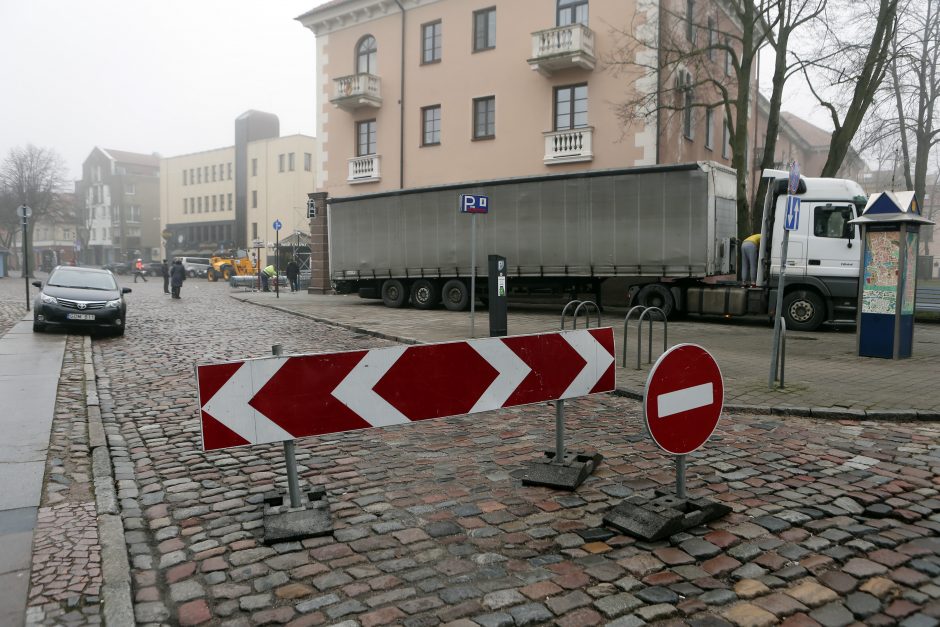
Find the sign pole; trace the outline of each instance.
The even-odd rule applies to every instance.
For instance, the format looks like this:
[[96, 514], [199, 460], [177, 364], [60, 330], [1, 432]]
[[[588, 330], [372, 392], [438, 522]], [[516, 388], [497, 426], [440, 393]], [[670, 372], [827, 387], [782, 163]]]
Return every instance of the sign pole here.
[[26, 298], [26, 310], [30, 312], [29, 275], [28, 240], [28, 218], [24, 215], [22, 219], [23, 233], [23, 274], [25, 286]]
[[280, 277], [279, 268], [279, 232], [282, 227], [282, 224], [279, 219], [275, 219], [272, 225], [276, 233], [275, 254], [275, 278], [274, 276], [276, 298], [279, 298], [279, 275]]
[[[785, 287], [789, 231], [798, 229], [799, 223], [799, 198], [795, 196], [799, 185], [799, 165], [795, 160], [790, 167], [788, 186], [787, 208], [785, 216], [784, 232], [781, 247], [781, 258], [778, 282], [774, 324], [773, 342], [771, 350], [771, 361], [768, 382], [768, 388], [773, 390], [778, 371], [778, 356], [781, 333], [783, 310], [784, 291]], [[795, 220], [790, 218], [795, 210]]]
[[682, 499], [686, 499], [686, 455], [682, 454], [677, 456], [676, 457], [676, 493], [678, 498]]
[[[302, 506], [301, 501], [299, 484], [295, 454], [295, 444], [293, 440], [285, 440], [283, 443], [284, 447], [285, 461], [290, 502], [292, 508], [298, 508]], [[272, 355], [277, 356], [282, 356], [282, 345], [276, 344], [272, 346]]]
[[475, 337], [475, 289], [476, 267], [476, 215], [474, 212], [471, 216], [471, 277], [470, 300], [470, 338]]

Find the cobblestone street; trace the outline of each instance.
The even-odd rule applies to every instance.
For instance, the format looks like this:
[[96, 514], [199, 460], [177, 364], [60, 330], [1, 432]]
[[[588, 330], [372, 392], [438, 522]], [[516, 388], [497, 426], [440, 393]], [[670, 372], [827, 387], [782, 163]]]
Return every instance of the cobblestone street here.
[[[270, 355], [272, 344], [281, 343], [286, 354], [389, 346], [389, 341], [233, 299], [227, 285], [189, 280], [179, 300], [171, 300], [156, 281], [131, 286], [126, 336], [92, 339], [90, 346], [129, 562], [134, 615], [142, 625], [452, 625], [456, 626], [685, 624], [692, 625], [940, 625], [940, 425], [932, 421], [895, 422], [832, 420], [738, 413], [724, 416], [711, 442], [688, 458], [688, 492], [728, 504], [731, 515], [660, 542], [645, 542], [613, 533], [601, 521], [604, 512], [634, 493], [673, 486], [673, 464], [645, 434], [639, 403], [618, 395], [597, 395], [566, 403], [568, 449], [601, 451], [605, 461], [575, 493], [521, 486], [521, 467], [554, 445], [554, 409], [550, 404], [297, 440], [301, 480], [326, 488], [335, 534], [265, 547], [261, 538], [263, 493], [287, 486], [280, 444], [202, 452], [193, 364]], [[76, 386], [87, 338], [76, 335], [68, 340], [34, 551], [29, 621], [46, 624], [87, 624], [97, 622], [100, 553], [88, 478], [87, 429]]]

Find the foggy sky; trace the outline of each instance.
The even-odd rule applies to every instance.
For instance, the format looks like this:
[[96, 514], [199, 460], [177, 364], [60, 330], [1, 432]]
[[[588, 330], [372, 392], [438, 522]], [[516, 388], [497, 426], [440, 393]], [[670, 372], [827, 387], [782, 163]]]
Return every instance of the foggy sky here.
[[282, 134], [315, 134], [315, 37], [294, 19], [325, 0], [162, 0], [153, 3], [136, 0], [0, 0], [0, 141], [0, 159], [11, 149], [29, 143], [58, 151], [65, 160], [71, 180], [81, 178], [81, 165], [95, 146], [165, 156], [170, 156], [234, 145], [234, 118], [250, 108], [277, 114]]

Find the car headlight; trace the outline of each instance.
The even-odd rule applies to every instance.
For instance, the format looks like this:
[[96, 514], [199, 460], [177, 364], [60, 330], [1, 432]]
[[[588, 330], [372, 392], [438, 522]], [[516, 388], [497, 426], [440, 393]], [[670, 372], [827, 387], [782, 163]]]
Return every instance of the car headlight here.
[[40, 299], [42, 303], [49, 304], [57, 304], [58, 302], [56, 298], [48, 295], [44, 293], [40, 293]]
[[120, 299], [116, 299], [107, 302], [106, 305], [107, 308], [119, 308], [121, 304], [121, 300]]

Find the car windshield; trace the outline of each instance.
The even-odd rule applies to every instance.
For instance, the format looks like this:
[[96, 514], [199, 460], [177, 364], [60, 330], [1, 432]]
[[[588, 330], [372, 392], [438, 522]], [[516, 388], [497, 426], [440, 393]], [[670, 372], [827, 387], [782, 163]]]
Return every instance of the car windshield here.
[[108, 273], [83, 271], [79, 269], [59, 269], [50, 276], [47, 285], [55, 287], [80, 288], [102, 290], [116, 290], [117, 286], [112, 275]]

